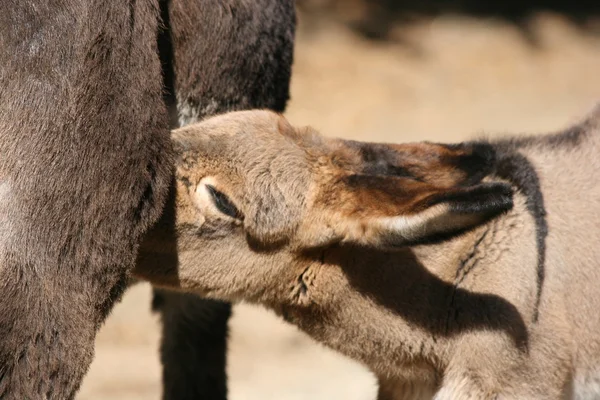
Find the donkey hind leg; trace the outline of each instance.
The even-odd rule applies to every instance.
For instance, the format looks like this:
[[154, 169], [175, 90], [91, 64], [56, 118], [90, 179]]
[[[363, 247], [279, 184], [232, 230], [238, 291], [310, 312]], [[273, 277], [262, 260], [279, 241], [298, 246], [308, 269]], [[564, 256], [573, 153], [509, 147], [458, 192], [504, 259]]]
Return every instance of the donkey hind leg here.
[[160, 350], [163, 367], [163, 381], [165, 385], [163, 399], [168, 400], [194, 400], [198, 399], [213, 400], [224, 400], [227, 394], [226, 381], [226, 358], [227, 324], [231, 311], [231, 306], [227, 303], [204, 299], [191, 295], [154, 289], [153, 309], [160, 313], [162, 321], [162, 341]]

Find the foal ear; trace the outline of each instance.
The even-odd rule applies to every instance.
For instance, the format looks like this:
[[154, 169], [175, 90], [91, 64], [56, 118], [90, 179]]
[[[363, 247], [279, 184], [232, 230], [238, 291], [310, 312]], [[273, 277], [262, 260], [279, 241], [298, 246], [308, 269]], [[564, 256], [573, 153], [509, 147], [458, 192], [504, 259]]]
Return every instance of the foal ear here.
[[389, 248], [437, 241], [454, 236], [483, 223], [496, 216], [511, 209], [513, 205], [513, 194], [511, 186], [502, 182], [491, 182], [479, 183], [467, 186], [442, 187], [404, 177], [373, 175], [349, 175], [324, 186], [313, 202], [307, 219], [298, 232], [299, 245], [309, 247], [321, 246], [337, 242], [342, 243], [349, 243], [380, 248]]
[[359, 155], [358, 172], [367, 175], [376, 175], [408, 177], [429, 183], [437, 186], [450, 187], [458, 185], [474, 185], [493, 172], [496, 161], [496, 152], [490, 144], [482, 142], [466, 142], [454, 144], [442, 144], [427, 142], [395, 144], [369, 143], [365, 142], [343, 141], [345, 146], [354, 150]]

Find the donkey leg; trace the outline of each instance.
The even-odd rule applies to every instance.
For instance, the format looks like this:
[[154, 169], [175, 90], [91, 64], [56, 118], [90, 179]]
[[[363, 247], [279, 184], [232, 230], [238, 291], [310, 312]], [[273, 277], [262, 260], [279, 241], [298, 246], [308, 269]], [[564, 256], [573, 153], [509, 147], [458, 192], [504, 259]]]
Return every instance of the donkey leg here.
[[226, 357], [227, 325], [231, 310], [231, 304], [203, 299], [191, 295], [159, 290], [154, 290], [153, 309], [161, 313], [162, 327], [162, 340], [160, 350], [163, 372], [165, 399], [182, 400], [211, 399], [225, 399], [227, 393], [225, 367], [226, 369]]

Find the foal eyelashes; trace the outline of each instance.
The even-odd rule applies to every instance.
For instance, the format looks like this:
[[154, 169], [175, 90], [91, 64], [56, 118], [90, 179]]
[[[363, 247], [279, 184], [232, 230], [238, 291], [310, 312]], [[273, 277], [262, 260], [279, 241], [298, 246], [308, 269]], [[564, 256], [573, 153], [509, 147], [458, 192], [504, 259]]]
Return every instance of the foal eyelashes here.
[[236, 219], [241, 219], [241, 213], [237, 208], [225, 194], [219, 191], [214, 187], [210, 185], [206, 185], [206, 189], [207, 188], [216, 207], [220, 212], [226, 215]]

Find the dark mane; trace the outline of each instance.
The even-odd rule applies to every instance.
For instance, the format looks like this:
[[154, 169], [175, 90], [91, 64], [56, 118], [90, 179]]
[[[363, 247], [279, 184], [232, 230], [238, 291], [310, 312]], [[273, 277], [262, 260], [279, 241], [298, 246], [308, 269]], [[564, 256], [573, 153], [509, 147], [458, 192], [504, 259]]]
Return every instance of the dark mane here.
[[544, 204], [544, 197], [541, 189], [539, 177], [537, 171], [522, 150], [533, 147], [539, 147], [555, 149], [564, 148], [573, 148], [581, 145], [587, 136], [591, 134], [591, 126], [598, 126], [600, 119], [600, 104], [589, 115], [580, 122], [561, 131], [544, 135], [520, 137], [500, 140], [491, 142], [496, 150], [497, 158], [495, 165], [495, 174], [511, 182], [526, 198], [527, 209], [534, 219], [536, 227], [537, 257], [537, 290], [534, 314], [534, 320], [537, 320], [538, 310], [542, 295], [545, 276], [546, 242], [548, 233], [548, 226], [546, 218], [546, 210]]

